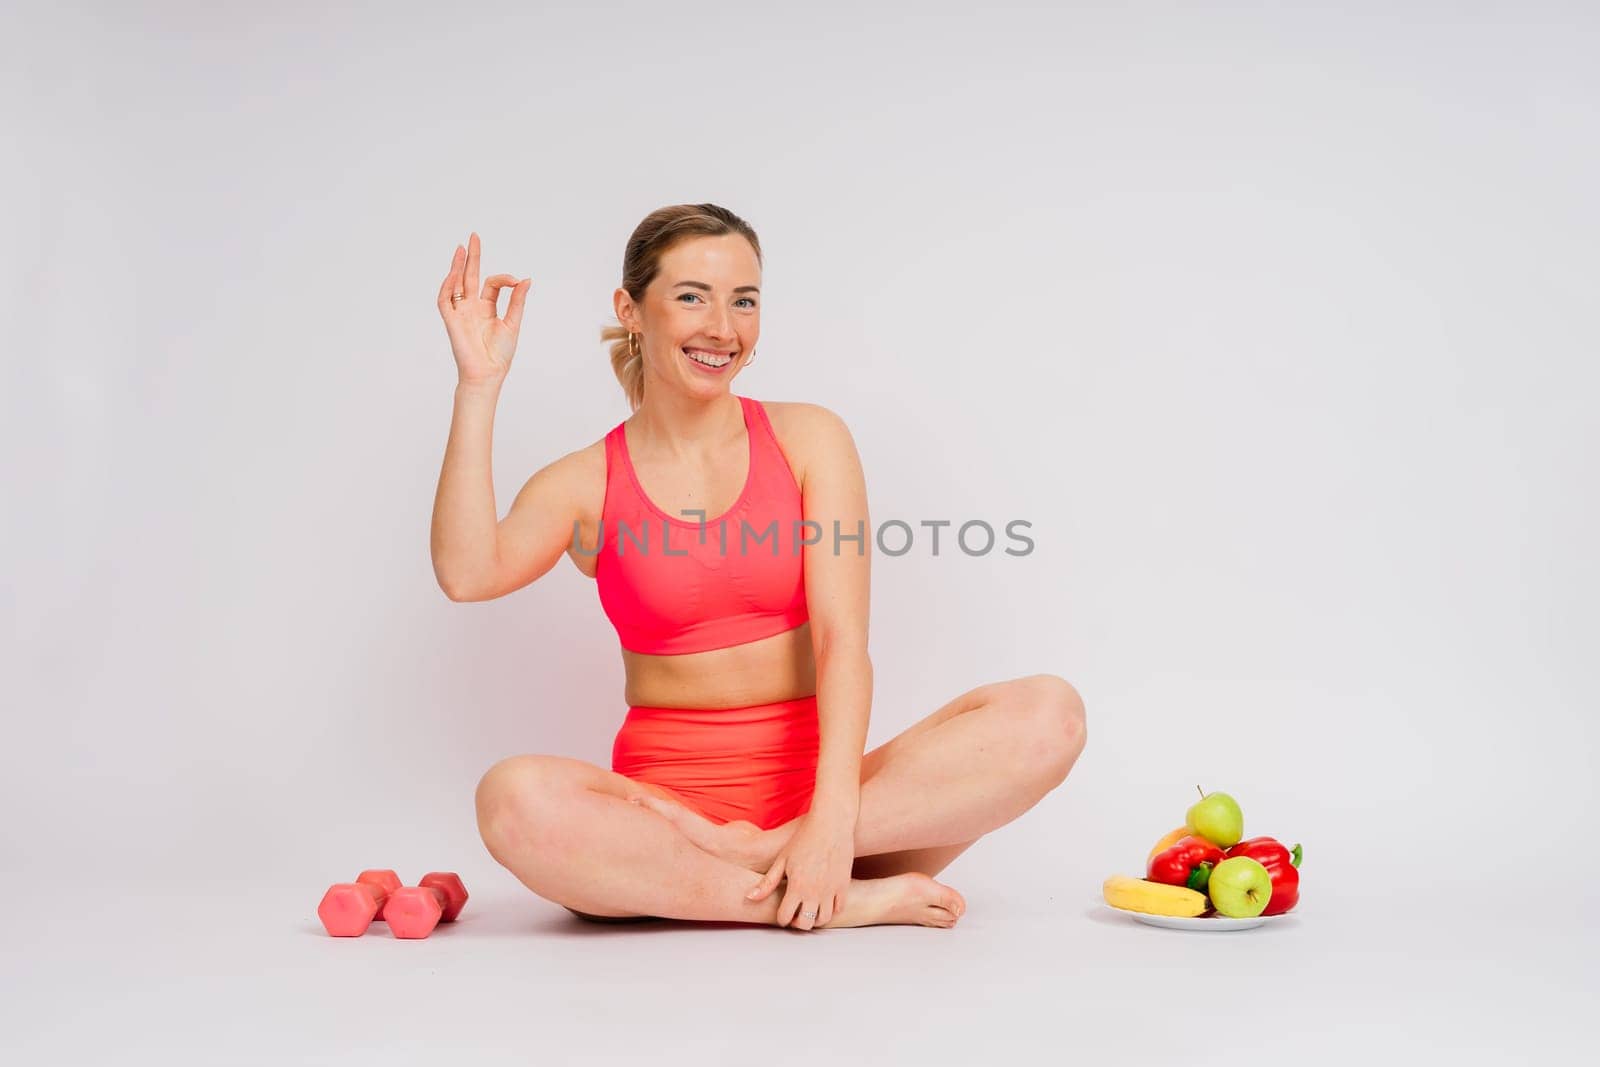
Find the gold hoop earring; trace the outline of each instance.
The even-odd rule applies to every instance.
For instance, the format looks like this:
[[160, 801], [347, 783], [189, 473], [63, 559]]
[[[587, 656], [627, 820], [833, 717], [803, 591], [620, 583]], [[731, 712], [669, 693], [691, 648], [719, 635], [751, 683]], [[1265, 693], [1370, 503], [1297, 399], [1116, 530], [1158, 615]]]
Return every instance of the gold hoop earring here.
[[636, 359], [641, 358], [638, 346], [636, 340], [636, 335], [629, 331], [628, 338], [630, 357]]

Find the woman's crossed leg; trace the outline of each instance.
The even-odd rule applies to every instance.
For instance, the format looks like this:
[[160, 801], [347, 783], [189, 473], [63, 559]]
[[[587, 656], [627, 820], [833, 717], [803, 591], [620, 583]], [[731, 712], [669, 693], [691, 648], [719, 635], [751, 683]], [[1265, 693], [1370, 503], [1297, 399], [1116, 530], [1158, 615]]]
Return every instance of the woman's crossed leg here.
[[[532, 891], [586, 918], [617, 920], [653, 917], [776, 925], [783, 894], [777, 891], [756, 902], [745, 898], [762, 875], [701, 849], [660, 815], [630, 801], [642, 784], [583, 761], [555, 756], [526, 755], [503, 760], [490, 769], [479, 784], [476, 801], [480, 831], [491, 855]], [[897, 923], [952, 926], [965, 905], [958, 893], [919, 873], [892, 877], [851, 881], [844, 909], [829, 922], [829, 927]], [[793, 924], [805, 929], [808, 921], [797, 917]]]
[[[744, 899], [794, 831], [797, 820], [766, 831], [748, 822], [713, 824], [660, 787], [631, 779], [583, 761], [555, 756], [518, 756], [499, 762], [484, 775], [476, 794], [479, 828], [490, 853], [536, 893], [592, 920], [623, 921], [653, 917], [776, 924], [782, 890], [754, 903]], [[863, 758], [854, 871], [845, 906], [828, 927], [894, 923], [952, 926], [966, 906], [959, 893], [931, 878], [985, 833], [1011, 822], [1062, 781], [1085, 745], [1083, 705], [1071, 685], [1054, 675], [1035, 675], [970, 689]], [[792, 925], [808, 929], [808, 921], [797, 916]]]

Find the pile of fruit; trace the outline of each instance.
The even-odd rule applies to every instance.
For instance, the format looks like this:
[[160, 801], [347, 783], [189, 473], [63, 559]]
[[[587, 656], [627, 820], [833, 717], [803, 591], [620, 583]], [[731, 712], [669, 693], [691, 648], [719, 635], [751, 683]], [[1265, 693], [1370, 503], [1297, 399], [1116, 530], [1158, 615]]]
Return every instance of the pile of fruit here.
[[1236, 800], [1225, 792], [1201, 793], [1201, 800], [1188, 809], [1185, 826], [1163, 836], [1149, 853], [1145, 878], [1114, 875], [1103, 883], [1103, 897], [1111, 907], [1162, 916], [1251, 918], [1285, 913], [1297, 905], [1302, 851], [1298, 843], [1290, 850], [1272, 837], [1243, 838], [1243, 814]]

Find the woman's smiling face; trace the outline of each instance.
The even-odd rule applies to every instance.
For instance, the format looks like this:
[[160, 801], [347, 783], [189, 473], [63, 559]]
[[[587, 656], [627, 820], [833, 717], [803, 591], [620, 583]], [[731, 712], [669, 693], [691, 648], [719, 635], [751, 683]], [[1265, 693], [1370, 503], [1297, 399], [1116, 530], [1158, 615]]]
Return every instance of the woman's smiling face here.
[[658, 272], [646, 290], [641, 306], [633, 305], [625, 290], [617, 290], [618, 318], [642, 336], [647, 396], [653, 384], [705, 399], [727, 391], [734, 375], [746, 364], [759, 336], [761, 267], [754, 250], [744, 236], [729, 234], [713, 237], [694, 237], [679, 242], [662, 255]]

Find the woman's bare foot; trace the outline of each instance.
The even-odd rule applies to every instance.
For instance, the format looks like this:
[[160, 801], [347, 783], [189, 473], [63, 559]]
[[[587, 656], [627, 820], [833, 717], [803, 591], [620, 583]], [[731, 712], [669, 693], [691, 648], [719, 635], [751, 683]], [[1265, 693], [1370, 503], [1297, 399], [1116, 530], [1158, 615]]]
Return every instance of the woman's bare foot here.
[[[909, 924], [946, 928], [954, 926], [965, 911], [965, 901], [959, 892], [918, 871], [883, 878], [851, 880], [844, 908], [822, 928], [842, 928], [890, 924]], [[762, 874], [767, 872], [784, 844], [793, 834], [797, 819], [767, 831], [744, 819], [717, 824], [683, 805], [645, 792], [629, 798], [665, 817], [694, 844], [712, 854]], [[786, 887], [786, 881], [773, 890], [779, 901]]]
[[693, 843], [704, 851], [730, 862], [763, 873], [770, 869], [784, 843], [794, 833], [790, 822], [772, 830], [764, 830], [748, 820], [736, 820], [721, 824], [715, 823], [686, 806], [642, 791], [636, 798], [642, 805], [663, 816]]
[[[888, 877], [867, 880], [852, 879], [846, 896], [844, 909], [821, 928], [850, 927], [885, 924], [910, 924], [946, 928], [954, 926], [965, 910], [965, 901], [959, 892], [919, 872], [908, 872]], [[781, 894], [785, 887], [781, 886], [774, 892]]]

